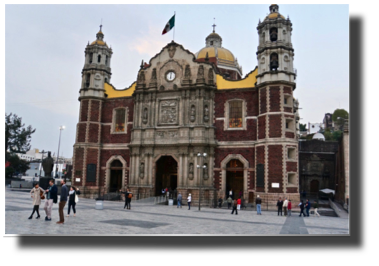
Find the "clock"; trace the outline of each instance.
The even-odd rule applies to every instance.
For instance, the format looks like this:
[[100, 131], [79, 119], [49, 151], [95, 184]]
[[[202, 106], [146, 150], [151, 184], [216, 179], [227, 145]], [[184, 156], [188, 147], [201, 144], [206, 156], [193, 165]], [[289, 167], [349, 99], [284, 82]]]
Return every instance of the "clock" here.
[[168, 81], [173, 81], [174, 80], [176, 76], [174, 71], [169, 71], [168, 73], [167, 71], [166, 78]]

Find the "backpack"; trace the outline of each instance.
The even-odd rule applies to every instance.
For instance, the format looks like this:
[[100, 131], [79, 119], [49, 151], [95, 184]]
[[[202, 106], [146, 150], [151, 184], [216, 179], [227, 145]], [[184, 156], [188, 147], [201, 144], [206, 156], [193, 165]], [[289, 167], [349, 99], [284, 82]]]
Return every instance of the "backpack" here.
[[133, 193], [129, 193], [128, 196], [129, 199], [131, 199], [133, 195], [131, 194]]

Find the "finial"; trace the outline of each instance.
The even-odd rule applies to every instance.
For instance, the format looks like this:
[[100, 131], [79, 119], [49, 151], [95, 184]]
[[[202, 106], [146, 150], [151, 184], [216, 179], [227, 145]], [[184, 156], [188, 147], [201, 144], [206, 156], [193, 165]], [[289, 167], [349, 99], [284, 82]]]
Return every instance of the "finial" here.
[[100, 32], [102, 31], [102, 19], [101, 19]]
[[144, 65], [144, 61], [142, 60], [140, 67], [140, 69], [143, 69]]
[[214, 19], [214, 24], [212, 25], [213, 29], [213, 33], [215, 33], [215, 26], [216, 28], [215, 21], [215, 17]]

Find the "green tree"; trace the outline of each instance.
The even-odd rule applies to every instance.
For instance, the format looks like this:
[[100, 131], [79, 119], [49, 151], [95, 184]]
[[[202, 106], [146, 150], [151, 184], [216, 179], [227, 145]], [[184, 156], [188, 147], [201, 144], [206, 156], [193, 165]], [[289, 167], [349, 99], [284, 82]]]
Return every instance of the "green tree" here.
[[29, 162], [25, 161], [27, 160], [20, 159], [18, 155], [14, 154], [10, 154], [12, 155], [9, 155], [8, 160], [9, 161], [11, 165], [10, 166], [6, 168], [6, 176], [9, 177], [13, 177], [11, 176], [15, 173], [24, 173], [30, 168], [29, 166]]
[[302, 124], [300, 123], [299, 127], [300, 131], [307, 131], [306, 124]]
[[324, 133], [325, 140], [328, 141], [333, 140], [333, 135], [330, 130], [331, 129], [326, 129]]
[[7, 162], [10, 158], [11, 154], [18, 153], [23, 154], [30, 150], [31, 146], [30, 147], [31, 135], [36, 131], [29, 125], [27, 128], [22, 122], [22, 118], [14, 114], [10, 113], [9, 115], [5, 114], [5, 158]]
[[336, 109], [333, 114], [332, 117], [332, 121], [333, 119], [336, 128], [341, 128], [344, 123], [345, 119], [347, 119], [349, 118], [349, 114], [346, 110], [342, 109]]

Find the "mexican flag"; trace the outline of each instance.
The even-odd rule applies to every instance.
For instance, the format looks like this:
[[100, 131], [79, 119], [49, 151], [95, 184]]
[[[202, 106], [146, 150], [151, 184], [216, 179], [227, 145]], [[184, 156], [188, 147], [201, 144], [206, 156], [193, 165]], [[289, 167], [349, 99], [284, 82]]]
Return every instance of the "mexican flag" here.
[[163, 35], [170, 31], [175, 25], [175, 15], [173, 16], [172, 17], [165, 26], [165, 27], [162, 32], [162, 36]]

